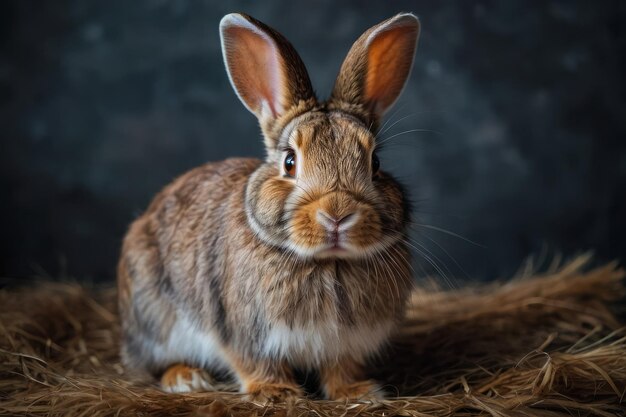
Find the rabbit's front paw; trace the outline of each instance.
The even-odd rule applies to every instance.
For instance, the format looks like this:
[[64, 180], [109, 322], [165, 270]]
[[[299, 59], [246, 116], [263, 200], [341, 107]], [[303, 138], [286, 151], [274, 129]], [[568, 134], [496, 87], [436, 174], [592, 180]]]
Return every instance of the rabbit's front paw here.
[[177, 364], [168, 368], [162, 376], [161, 379], [161, 387], [163, 391], [174, 393], [199, 392], [212, 390], [211, 379], [209, 373], [202, 369], [189, 367], [183, 364]]
[[247, 388], [247, 396], [250, 401], [265, 404], [269, 402], [280, 402], [284, 401], [289, 397], [295, 397], [302, 396], [303, 392], [298, 386], [284, 383], [250, 383]]
[[331, 391], [327, 393], [329, 399], [334, 400], [372, 401], [382, 400], [384, 396], [379, 386], [372, 381], [367, 380], [336, 387]]

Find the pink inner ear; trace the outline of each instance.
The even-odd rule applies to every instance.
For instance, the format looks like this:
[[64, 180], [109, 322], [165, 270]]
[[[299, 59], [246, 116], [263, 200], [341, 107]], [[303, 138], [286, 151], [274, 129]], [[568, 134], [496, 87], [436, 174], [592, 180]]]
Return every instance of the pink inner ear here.
[[368, 47], [368, 66], [365, 95], [369, 101], [376, 104], [377, 111], [382, 113], [392, 105], [400, 94], [408, 76], [412, 65], [416, 43], [416, 34], [417, 28], [413, 26], [401, 26], [377, 34]]
[[283, 111], [280, 99], [280, 93], [281, 83], [279, 55], [273, 40], [263, 33], [258, 31], [254, 28], [231, 26], [224, 31], [228, 70], [235, 88], [239, 96], [249, 109], [259, 117], [263, 114], [266, 106], [274, 118]]

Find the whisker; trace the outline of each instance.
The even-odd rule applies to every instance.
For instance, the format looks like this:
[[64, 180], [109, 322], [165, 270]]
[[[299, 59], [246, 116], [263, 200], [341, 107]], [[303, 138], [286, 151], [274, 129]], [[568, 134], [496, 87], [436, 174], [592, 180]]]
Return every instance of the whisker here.
[[377, 275], [382, 278], [387, 285], [389, 291], [389, 295], [394, 303], [397, 300], [393, 300], [393, 292], [388, 277], [379, 270], [378, 267], [380, 265], [382, 271], [382, 265], [378, 262], [376, 262], [380, 259], [375, 259], [373, 263], [374, 268]]
[[480, 244], [452, 231], [435, 226], [421, 223], [409, 222], [412, 226], [421, 227], [428, 229], [433, 230], [455, 237], [460, 239], [466, 242], [482, 248], [487, 250], [487, 246]]
[[[380, 128], [379, 131], [379, 132], [384, 129], [387, 124], [387, 123], [391, 122], [396, 115], [403, 109], [406, 107], [406, 104], [404, 104], [395, 109], [392, 115], [388, 118], [387, 119]], [[373, 121], [370, 125], [370, 131], [373, 124]], [[381, 133], [376, 133], [375, 137], [376, 136], [377, 136]]]
[[[429, 255], [413, 244], [410, 241], [406, 240], [404, 242], [410, 247], [412, 248], [432, 266], [446, 283], [452, 288], [457, 287], [453, 283], [451, 279], [446, 273]], [[418, 245], [421, 246], [423, 245]]]
[[[382, 263], [382, 264], [389, 273], [388, 279], [392, 281], [398, 300], [402, 299], [401, 298], [400, 290], [396, 278], [396, 273], [399, 273], [398, 269], [393, 266], [390, 262], [387, 261]], [[383, 257], [393, 260], [393, 258], [389, 251], [382, 251]]]
[[412, 113], [402, 117], [388, 127], [384, 130], [383, 131], [381, 127], [381, 132], [380, 132], [375, 136], [381, 136], [395, 126], [395, 125], [408, 118], [415, 115], [417, 113]]
[[452, 255], [441, 245], [432, 238], [425, 234], [420, 235], [425, 237], [434, 244], [442, 250], [454, 263], [463, 273], [465, 277], [471, 280], [471, 278], [467, 272]]
[[393, 135], [379, 142], [378, 145], [382, 145], [383, 143], [387, 142], [392, 139], [399, 136], [410, 133], [419, 132], [432, 133], [443, 137], [444, 136], [441, 132], [429, 129], [410, 129], [412, 130], [407, 130]]
[[440, 264], [443, 265], [443, 269], [444, 269], [450, 274], [448, 279], [448, 274], [444, 278], [453, 289], [457, 286], [453, 281], [454, 274], [445, 262], [438, 257], [434, 252], [429, 249], [424, 245], [412, 238], [408, 237], [411, 241], [413, 243], [421, 248], [430, 256]]

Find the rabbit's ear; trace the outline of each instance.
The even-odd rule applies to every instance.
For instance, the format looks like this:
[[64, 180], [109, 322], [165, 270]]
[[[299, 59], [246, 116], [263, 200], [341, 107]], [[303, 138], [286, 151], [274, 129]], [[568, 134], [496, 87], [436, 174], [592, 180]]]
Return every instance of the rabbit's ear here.
[[220, 24], [220, 33], [224, 61], [232, 85], [244, 105], [258, 117], [264, 130], [267, 124], [279, 118], [293, 107], [305, 102], [315, 101], [315, 97], [307, 71], [300, 57], [290, 43], [279, 33], [257, 20], [244, 14], [235, 13], [224, 16]]
[[380, 118], [393, 104], [399, 96], [410, 74], [414, 58], [420, 27], [417, 17], [409, 13], [401, 13], [367, 30], [354, 44], [343, 63], [336, 81], [330, 101], [331, 107], [342, 108], [359, 116], [369, 125], [376, 126]]

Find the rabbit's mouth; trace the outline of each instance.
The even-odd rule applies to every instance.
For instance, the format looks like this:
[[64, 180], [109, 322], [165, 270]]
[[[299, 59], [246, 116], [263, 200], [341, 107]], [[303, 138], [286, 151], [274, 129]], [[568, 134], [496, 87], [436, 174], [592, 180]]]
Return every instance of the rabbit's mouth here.
[[401, 237], [390, 235], [382, 237], [374, 244], [360, 245], [356, 242], [354, 242], [347, 236], [341, 236], [336, 240], [331, 236], [326, 242], [319, 245], [315, 248], [307, 251], [307, 254], [313, 258], [320, 259], [358, 259], [365, 258], [385, 250], [396, 243]]
[[[325, 242], [317, 246], [312, 256], [319, 259], [334, 258], [348, 259], [346, 258], [359, 258], [365, 256], [371, 248], [361, 246], [351, 238], [347, 230], [343, 231], [335, 229], [327, 232]], [[369, 247], [374, 245], [365, 245]]]
[[346, 257], [350, 256], [352, 251], [346, 243], [346, 237], [345, 233], [342, 233], [335, 230], [329, 233], [328, 238], [328, 243], [316, 253], [316, 257], [320, 258], [333, 257]]
[[337, 258], [350, 257], [352, 254], [350, 250], [344, 247], [339, 245], [335, 245], [327, 249], [322, 250], [317, 253], [315, 257], [322, 258]]
[[332, 192], [299, 207], [293, 214], [290, 220], [289, 227], [290, 232], [288, 242], [289, 247], [302, 256], [319, 259], [335, 258], [352, 259], [364, 258], [384, 249], [398, 240], [397, 235], [388, 233], [383, 226], [380, 215], [373, 205], [363, 200], [356, 200], [353, 195], [345, 192]]

